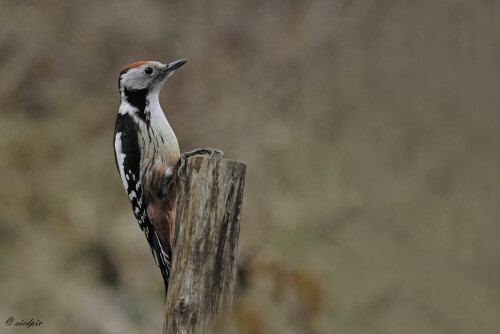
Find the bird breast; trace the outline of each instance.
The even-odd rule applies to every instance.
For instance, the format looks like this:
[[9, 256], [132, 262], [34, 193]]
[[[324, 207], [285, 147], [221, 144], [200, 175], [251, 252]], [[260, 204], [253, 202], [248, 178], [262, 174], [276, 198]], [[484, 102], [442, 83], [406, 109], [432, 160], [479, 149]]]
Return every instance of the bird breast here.
[[170, 168], [175, 165], [180, 156], [178, 141], [173, 131], [163, 113], [161, 110], [151, 110], [151, 116], [149, 124], [145, 122], [139, 122], [138, 138], [141, 154], [141, 181], [145, 194], [152, 203], [160, 199], [162, 180], [163, 174]]

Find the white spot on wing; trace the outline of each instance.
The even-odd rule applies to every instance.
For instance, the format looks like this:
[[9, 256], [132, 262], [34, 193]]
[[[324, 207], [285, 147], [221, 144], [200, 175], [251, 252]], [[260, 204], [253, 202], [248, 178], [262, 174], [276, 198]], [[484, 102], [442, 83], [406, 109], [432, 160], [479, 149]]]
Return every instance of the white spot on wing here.
[[134, 191], [133, 191], [129, 194], [129, 198], [131, 202], [136, 196], [136, 192]]
[[119, 108], [119, 114], [125, 115], [123, 114], [128, 114], [132, 115], [137, 112], [137, 109], [135, 108], [127, 102], [122, 99], [122, 102]]
[[126, 156], [122, 151], [122, 144], [121, 137], [122, 133], [118, 132], [115, 137], [115, 151], [118, 164], [119, 172], [125, 188], [127, 191], [128, 187], [128, 183], [127, 180], [125, 176], [124, 167], [124, 160]]

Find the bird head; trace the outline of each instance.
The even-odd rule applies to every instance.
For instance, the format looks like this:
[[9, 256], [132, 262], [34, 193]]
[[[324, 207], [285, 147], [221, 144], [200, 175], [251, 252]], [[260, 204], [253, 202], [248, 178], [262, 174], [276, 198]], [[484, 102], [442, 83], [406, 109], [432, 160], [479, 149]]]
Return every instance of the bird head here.
[[183, 59], [167, 64], [163, 64], [156, 61], [144, 61], [133, 63], [127, 66], [121, 71], [119, 79], [119, 87], [121, 92], [128, 91], [141, 91], [149, 93], [158, 93], [168, 79], [174, 72], [177, 69], [186, 63], [188, 59]]

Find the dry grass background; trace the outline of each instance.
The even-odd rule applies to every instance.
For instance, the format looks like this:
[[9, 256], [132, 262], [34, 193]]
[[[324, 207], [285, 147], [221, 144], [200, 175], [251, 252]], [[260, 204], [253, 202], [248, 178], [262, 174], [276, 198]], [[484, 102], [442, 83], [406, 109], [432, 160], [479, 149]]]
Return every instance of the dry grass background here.
[[2, 1], [0, 10], [0, 333], [22, 333], [28, 329], [3, 326], [7, 318], [43, 320], [43, 325], [30, 331], [38, 333], [159, 333], [163, 322], [162, 280], [132, 214], [113, 161], [112, 136], [118, 104], [117, 77], [121, 68], [134, 61], [151, 59], [166, 62], [186, 57], [190, 62], [175, 74], [161, 94], [162, 106], [179, 139], [182, 151], [209, 146], [225, 149], [226, 157], [249, 162], [240, 243], [240, 280], [235, 301], [235, 333], [500, 333], [499, 154], [500, 112], [500, 4], [493, 1], [365, 1], [140, 1]]

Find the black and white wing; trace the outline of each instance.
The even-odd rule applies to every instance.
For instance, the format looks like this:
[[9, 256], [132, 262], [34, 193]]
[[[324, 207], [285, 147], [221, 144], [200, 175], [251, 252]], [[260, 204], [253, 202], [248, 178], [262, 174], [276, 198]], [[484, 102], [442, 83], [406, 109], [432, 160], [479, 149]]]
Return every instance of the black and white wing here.
[[141, 229], [144, 232], [157, 265], [160, 269], [165, 283], [165, 293], [167, 292], [170, 269], [170, 258], [171, 254], [167, 254], [163, 249], [154, 226], [151, 222], [146, 213], [147, 205], [144, 200], [140, 180], [140, 161], [141, 157], [138, 138], [138, 127], [131, 115], [127, 114], [118, 114], [115, 127], [114, 142], [115, 161], [122, 180], [132, 206], [133, 211]]

